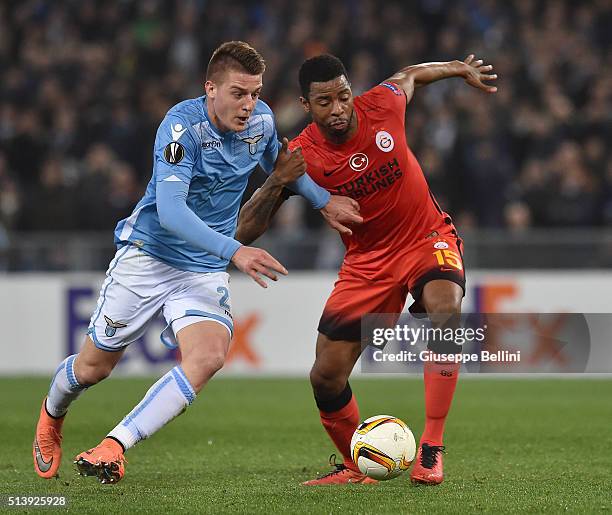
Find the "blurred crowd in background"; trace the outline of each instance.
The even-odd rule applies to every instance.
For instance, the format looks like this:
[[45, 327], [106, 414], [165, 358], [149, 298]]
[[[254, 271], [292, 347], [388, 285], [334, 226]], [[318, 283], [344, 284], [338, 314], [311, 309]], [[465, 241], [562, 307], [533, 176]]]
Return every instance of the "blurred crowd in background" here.
[[[305, 58], [324, 52], [337, 54], [346, 63], [355, 95], [363, 92], [408, 64], [459, 59], [472, 52], [496, 68], [499, 92], [489, 96], [471, 88], [458, 79], [443, 81], [417, 91], [407, 114], [407, 137], [440, 204], [453, 215], [459, 228], [505, 228], [515, 232], [531, 227], [598, 227], [612, 223], [612, 52], [612, 4], [611, 0], [572, 1], [415, 0], [411, 1], [341, 0], [282, 1], [162, 0], [3, 0], [0, 5], [0, 241], [13, 231], [108, 231], [132, 210], [151, 175], [152, 145], [156, 129], [167, 110], [180, 100], [201, 95], [205, 68], [213, 49], [225, 40], [242, 39], [256, 47], [267, 60], [263, 96], [275, 112], [280, 135], [295, 136], [307, 122], [298, 100], [297, 69]], [[300, 201], [291, 201], [276, 222], [278, 230], [290, 237], [321, 223]]]

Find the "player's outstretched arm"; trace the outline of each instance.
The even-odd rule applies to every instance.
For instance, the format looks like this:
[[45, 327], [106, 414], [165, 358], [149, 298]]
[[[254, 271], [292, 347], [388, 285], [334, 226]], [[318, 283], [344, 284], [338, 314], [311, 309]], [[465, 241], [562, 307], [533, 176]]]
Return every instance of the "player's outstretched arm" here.
[[498, 88], [485, 83], [497, 79], [497, 75], [489, 73], [493, 70], [493, 65], [485, 65], [482, 59], [476, 59], [474, 54], [469, 54], [464, 61], [434, 62], [408, 66], [399, 71], [387, 80], [396, 84], [402, 88], [406, 94], [408, 101], [413, 97], [414, 89], [440, 80], [455, 77], [462, 77], [467, 84], [488, 93], [495, 93]]

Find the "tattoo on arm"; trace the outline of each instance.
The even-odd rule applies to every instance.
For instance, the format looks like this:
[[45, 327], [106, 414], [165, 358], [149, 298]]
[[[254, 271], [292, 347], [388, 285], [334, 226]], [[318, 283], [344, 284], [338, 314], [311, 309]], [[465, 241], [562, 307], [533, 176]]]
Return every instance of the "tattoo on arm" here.
[[261, 236], [268, 228], [272, 218], [282, 204], [286, 199], [284, 193], [284, 186], [270, 176], [262, 186], [241, 209], [238, 221], [238, 225], [235, 238], [243, 244], [248, 245]]

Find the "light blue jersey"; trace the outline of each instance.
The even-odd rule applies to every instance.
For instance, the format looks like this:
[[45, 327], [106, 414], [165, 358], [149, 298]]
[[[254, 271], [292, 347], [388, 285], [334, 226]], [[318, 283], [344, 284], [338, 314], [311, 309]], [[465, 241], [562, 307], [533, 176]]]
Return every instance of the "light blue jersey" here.
[[[244, 132], [220, 132], [208, 118], [207, 100], [204, 96], [181, 102], [169, 110], [158, 130], [154, 147], [153, 174], [143, 197], [129, 217], [119, 222], [115, 230], [115, 242], [119, 247], [131, 243], [146, 253], [178, 269], [199, 272], [222, 272], [240, 245], [234, 238], [240, 204], [250, 175], [258, 164], [269, 174], [273, 169], [280, 146], [271, 109], [262, 100], [258, 101]], [[306, 197], [316, 209], [322, 209], [329, 199], [329, 194], [317, 185], [305, 174], [291, 188]], [[185, 193], [181, 203], [192, 212], [175, 212], [170, 209], [181, 204], [180, 194], [168, 199], [162, 198], [162, 191], [168, 186], [180, 186]], [[181, 224], [175, 225], [180, 216]]]

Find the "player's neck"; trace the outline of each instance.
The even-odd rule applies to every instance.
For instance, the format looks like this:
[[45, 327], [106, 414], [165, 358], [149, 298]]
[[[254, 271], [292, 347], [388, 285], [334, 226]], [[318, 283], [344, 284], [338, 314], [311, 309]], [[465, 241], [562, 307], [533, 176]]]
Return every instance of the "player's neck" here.
[[331, 143], [337, 145], [342, 145], [346, 143], [352, 139], [356, 135], [358, 128], [358, 118], [354, 109], [349, 123], [349, 127], [346, 133], [339, 135], [335, 133], [330, 132], [323, 127], [319, 126], [319, 128], [325, 139]]
[[221, 134], [227, 133], [231, 130], [224, 127], [221, 121], [217, 115], [211, 102], [207, 101], [205, 106], [209, 120], [213, 125], [216, 130]]

